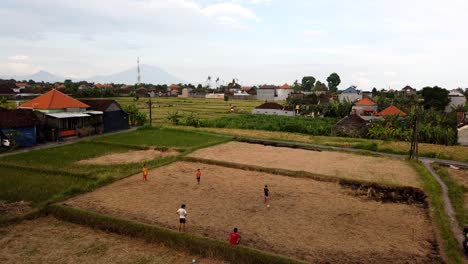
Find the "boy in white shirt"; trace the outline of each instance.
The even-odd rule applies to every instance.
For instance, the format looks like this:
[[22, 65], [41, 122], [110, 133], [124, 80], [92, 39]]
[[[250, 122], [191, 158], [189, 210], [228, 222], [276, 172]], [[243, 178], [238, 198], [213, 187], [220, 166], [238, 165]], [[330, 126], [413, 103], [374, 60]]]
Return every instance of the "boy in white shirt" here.
[[185, 231], [185, 227], [187, 212], [185, 209], [185, 204], [183, 204], [182, 203], [181, 208], [178, 209], [176, 213], [177, 214], [179, 215], [179, 233], [182, 229], [184, 233]]

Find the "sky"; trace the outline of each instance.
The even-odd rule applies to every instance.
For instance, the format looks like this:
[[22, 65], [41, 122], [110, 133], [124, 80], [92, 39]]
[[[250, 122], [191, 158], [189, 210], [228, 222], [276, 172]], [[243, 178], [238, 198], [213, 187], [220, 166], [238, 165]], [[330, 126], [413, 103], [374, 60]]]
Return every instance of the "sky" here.
[[363, 90], [370, 90], [374, 87], [400, 89], [407, 85], [417, 88], [437, 85], [450, 89], [468, 86], [468, 18], [468, 1], [462, 0], [248, 0], [79, 0], [0, 0], [0, 75], [27, 75], [42, 70], [77, 80], [97, 75], [115, 73], [135, 66], [137, 55], [142, 63], [158, 66], [178, 77], [193, 83], [205, 83], [207, 76], [218, 77], [226, 82], [235, 78], [243, 85], [292, 83], [306, 75], [311, 75], [324, 82], [330, 73], [335, 72], [342, 77], [341, 90], [354, 84]]

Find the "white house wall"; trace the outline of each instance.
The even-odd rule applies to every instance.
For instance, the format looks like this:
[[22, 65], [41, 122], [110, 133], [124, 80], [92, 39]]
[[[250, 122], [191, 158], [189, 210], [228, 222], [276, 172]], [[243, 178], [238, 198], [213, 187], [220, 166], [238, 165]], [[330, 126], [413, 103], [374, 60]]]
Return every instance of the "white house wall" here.
[[273, 89], [258, 89], [257, 92], [257, 100], [266, 101], [274, 101], [275, 99], [275, 90]]
[[362, 95], [361, 94], [353, 93], [341, 93], [343, 94], [339, 94], [339, 102], [341, 103], [347, 100], [351, 102], [353, 102], [362, 99]]
[[458, 143], [461, 145], [468, 146], [468, 125], [466, 125], [463, 127], [458, 129]]
[[253, 109], [252, 112], [252, 114], [258, 114], [271, 115], [288, 116], [295, 116], [295, 112], [293, 111], [289, 111], [273, 109]]
[[450, 101], [450, 102], [447, 106], [445, 110], [445, 112], [450, 112], [453, 110], [451, 109], [461, 105], [462, 106], [464, 106], [466, 102], [466, 98], [463, 96], [452, 96], [454, 97], [449, 97]]

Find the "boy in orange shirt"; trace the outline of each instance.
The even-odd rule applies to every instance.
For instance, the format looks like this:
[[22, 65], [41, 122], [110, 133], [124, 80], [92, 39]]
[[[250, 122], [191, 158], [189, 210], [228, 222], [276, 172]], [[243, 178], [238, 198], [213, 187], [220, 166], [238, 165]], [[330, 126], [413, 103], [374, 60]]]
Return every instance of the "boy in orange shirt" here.
[[143, 180], [146, 181], [147, 181], [148, 171], [147, 166], [146, 168], [146, 164], [144, 164], [143, 169]]
[[196, 177], [198, 184], [200, 184], [201, 174], [201, 170], [199, 169], [197, 169]]

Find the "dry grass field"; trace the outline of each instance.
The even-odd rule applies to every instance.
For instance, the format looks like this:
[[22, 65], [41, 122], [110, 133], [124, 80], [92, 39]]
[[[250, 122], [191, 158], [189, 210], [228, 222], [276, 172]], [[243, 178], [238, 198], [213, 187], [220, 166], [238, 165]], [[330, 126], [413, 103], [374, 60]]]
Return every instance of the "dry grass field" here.
[[[0, 228], [0, 263], [6, 264], [29, 263], [67, 263], [92, 264], [96, 263], [137, 264], [167, 263], [182, 264], [190, 263], [193, 258], [197, 258], [168, 248], [161, 245], [144, 243], [144, 241], [108, 233], [57, 220], [51, 216], [30, 221], [26, 221], [16, 225]], [[206, 259], [199, 259], [199, 263], [208, 264], [221, 264], [221, 261]]]
[[258, 144], [252, 144], [237, 142], [231, 142], [208, 148], [198, 150], [190, 155], [191, 157], [230, 162], [249, 165], [254, 165], [271, 168], [277, 168], [298, 171], [306, 171], [329, 176], [373, 182], [416, 187], [420, 187], [421, 183], [418, 174], [405, 161], [386, 157], [365, 156], [354, 154], [340, 152], [326, 151], [321, 152], [281, 147], [266, 146]]
[[468, 169], [458, 169], [448, 168], [449, 175], [461, 185], [462, 185], [467, 188], [468, 188]]
[[116, 153], [108, 154], [100, 156], [93, 158], [81, 160], [76, 162], [77, 164], [96, 165], [113, 165], [120, 164], [139, 163], [139, 162], [152, 160], [158, 158], [168, 157], [171, 156], [175, 156], [179, 154], [179, 152], [175, 150], [160, 151], [153, 148], [146, 150], [130, 151], [122, 153]]
[[[296, 178], [190, 162], [178, 162], [149, 171], [149, 181], [144, 182], [139, 174], [119, 181], [92, 192], [67, 200], [65, 204], [118, 217], [162, 226], [177, 231], [178, 219], [176, 212], [182, 202], [188, 206], [187, 232], [220, 240], [227, 241], [229, 232], [234, 227], [238, 227], [243, 237], [242, 244], [256, 248], [316, 263], [439, 263], [439, 257], [433, 227], [426, 210], [416, 205], [378, 202], [349, 194], [349, 190], [341, 188], [337, 184], [315, 181], [310, 179]], [[271, 208], [266, 208], [263, 203], [263, 184], [269, 184], [271, 192]], [[197, 167], [202, 170], [201, 185], [196, 185], [195, 174]]]

